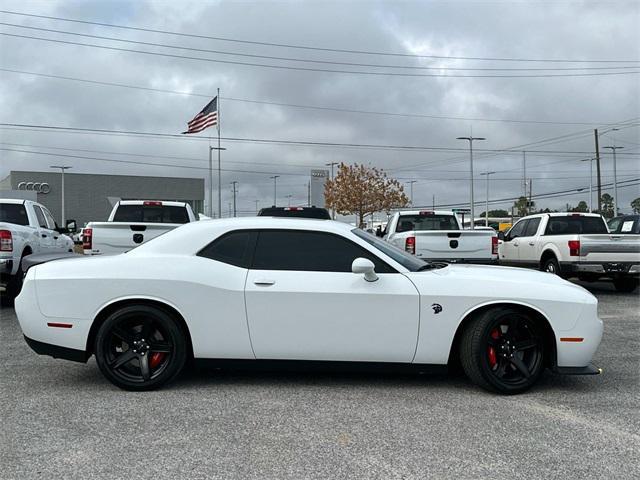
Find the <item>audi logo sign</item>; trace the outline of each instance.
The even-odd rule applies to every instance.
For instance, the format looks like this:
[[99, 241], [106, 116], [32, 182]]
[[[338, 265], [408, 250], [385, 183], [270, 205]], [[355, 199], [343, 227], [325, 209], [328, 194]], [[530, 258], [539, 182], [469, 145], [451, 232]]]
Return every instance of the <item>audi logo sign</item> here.
[[49, 184], [45, 182], [19, 182], [16, 189], [21, 190], [34, 191], [38, 193], [47, 194], [52, 190]]

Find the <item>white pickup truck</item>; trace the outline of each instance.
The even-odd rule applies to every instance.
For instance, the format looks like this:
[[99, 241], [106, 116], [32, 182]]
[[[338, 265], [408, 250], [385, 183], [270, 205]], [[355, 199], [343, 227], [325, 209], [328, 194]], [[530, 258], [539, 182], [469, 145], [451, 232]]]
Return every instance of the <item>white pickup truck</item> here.
[[46, 207], [30, 200], [14, 199], [0, 199], [0, 294], [3, 305], [9, 305], [19, 292], [22, 284], [22, 259], [26, 256], [32, 254], [73, 252], [73, 242], [70, 237], [64, 234], [68, 230], [58, 227], [53, 217]]
[[528, 216], [521, 219], [504, 235], [500, 234], [499, 257], [501, 264], [536, 268], [567, 277], [574, 277], [587, 281], [594, 281], [600, 278], [611, 278], [617, 290], [623, 292], [631, 292], [637, 287], [640, 276], [640, 235], [610, 233], [604, 220], [600, 215], [585, 213], [548, 213]]
[[390, 243], [415, 255], [423, 260], [437, 260], [455, 263], [472, 263], [489, 264], [497, 262], [498, 240], [496, 232], [492, 230], [462, 230], [458, 219], [455, 213], [450, 211], [415, 211], [398, 211], [390, 218], [386, 228], [382, 233], [383, 238]]
[[132, 201], [119, 201], [113, 208], [107, 222], [89, 222], [83, 230], [83, 251], [85, 255], [110, 255], [123, 253], [139, 245], [186, 223], [198, 221], [189, 204], [183, 202], [130, 200]]

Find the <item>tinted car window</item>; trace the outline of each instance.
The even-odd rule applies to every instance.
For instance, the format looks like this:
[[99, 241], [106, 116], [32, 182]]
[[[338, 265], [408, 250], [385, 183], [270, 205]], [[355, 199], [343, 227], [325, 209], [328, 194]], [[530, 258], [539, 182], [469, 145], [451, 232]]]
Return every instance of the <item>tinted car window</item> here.
[[541, 219], [538, 217], [539, 218], [535, 218], [529, 219], [529, 220], [524, 233], [522, 236], [528, 237], [533, 236], [536, 234]]
[[9, 223], [20, 225], [29, 225], [28, 215], [24, 204], [0, 204], [0, 222], [4, 222]]
[[125, 222], [130, 223], [134, 222], [155, 223], [170, 223], [181, 224], [189, 222], [187, 208], [180, 206], [142, 205], [119, 205], [116, 211], [113, 221], [118, 222]]
[[513, 239], [522, 236], [525, 230], [528, 220], [521, 220], [514, 225], [508, 233], [508, 236], [507, 234], [508, 239]]
[[401, 215], [399, 218], [396, 230], [399, 233], [409, 231], [454, 230], [458, 230], [459, 228], [455, 217], [451, 215]]
[[545, 230], [545, 235], [589, 234], [596, 234], [609, 233], [603, 218], [598, 217], [575, 216], [550, 217]]
[[373, 262], [377, 273], [396, 273], [393, 269], [374, 255], [358, 245], [337, 235], [321, 232], [286, 230], [264, 230], [259, 232], [252, 268], [260, 270], [287, 270], [300, 271], [351, 272], [352, 261], [359, 257], [367, 258]]
[[40, 207], [36, 206], [34, 206], [34, 208], [39, 226], [42, 228], [49, 228], [46, 221], [45, 217]]
[[426, 262], [411, 254], [399, 248], [392, 244], [378, 238], [360, 229], [357, 228], [351, 231], [357, 236], [364, 240], [412, 272], [416, 272], [425, 268]]
[[50, 229], [54, 229], [58, 226], [57, 225], [53, 217], [50, 213], [49, 211], [44, 208], [42, 210], [48, 223]]
[[198, 256], [207, 258], [243, 268], [249, 268], [250, 256], [249, 248], [251, 236], [256, 234], [249, 231], [235, 231], [224, 235], [215, 240], [199, 252]]

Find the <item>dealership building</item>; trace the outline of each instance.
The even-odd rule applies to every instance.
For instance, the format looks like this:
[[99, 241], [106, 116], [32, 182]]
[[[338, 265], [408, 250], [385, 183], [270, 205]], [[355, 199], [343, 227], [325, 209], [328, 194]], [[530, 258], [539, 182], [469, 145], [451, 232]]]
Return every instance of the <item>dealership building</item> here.
[[[90, 221], [106, 221], [114, 204], [120, 200], [153, 200], [182, 201], [190, 204], [196, 214], [204, 212], [204, 179], [199, 178], [152, 177], [146, 176], [64, 173], [65, 191], [65, 209], [66, 219], [74, 219], [80, 227]], [[49, 209], [56, 221], [61, 222], [62, 174], [58, 172], [11, 171], [9, 175], [0, 181], [0, 197], [34, 198]]]

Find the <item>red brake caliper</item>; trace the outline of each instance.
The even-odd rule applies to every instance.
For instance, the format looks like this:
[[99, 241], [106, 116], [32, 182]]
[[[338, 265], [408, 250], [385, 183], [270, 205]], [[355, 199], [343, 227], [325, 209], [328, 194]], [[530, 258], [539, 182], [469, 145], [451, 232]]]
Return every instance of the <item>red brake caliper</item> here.
[[155, 368], [161, 363], [165, 356], [165, 353], [161, 352], [153, 352], [150, 356], [149, 360], [149, 364], [151, 368]]
[[[488, 349], [488, 356], [490, 367], [493, 368], [497, 363], [497, 359], [496, 352], [493, 346], [489, 346]], [[490, 332], [490, 336], [495, 340], [496, 340], [500, 337], [500, 333], [498, 329], [496, 328]]]

